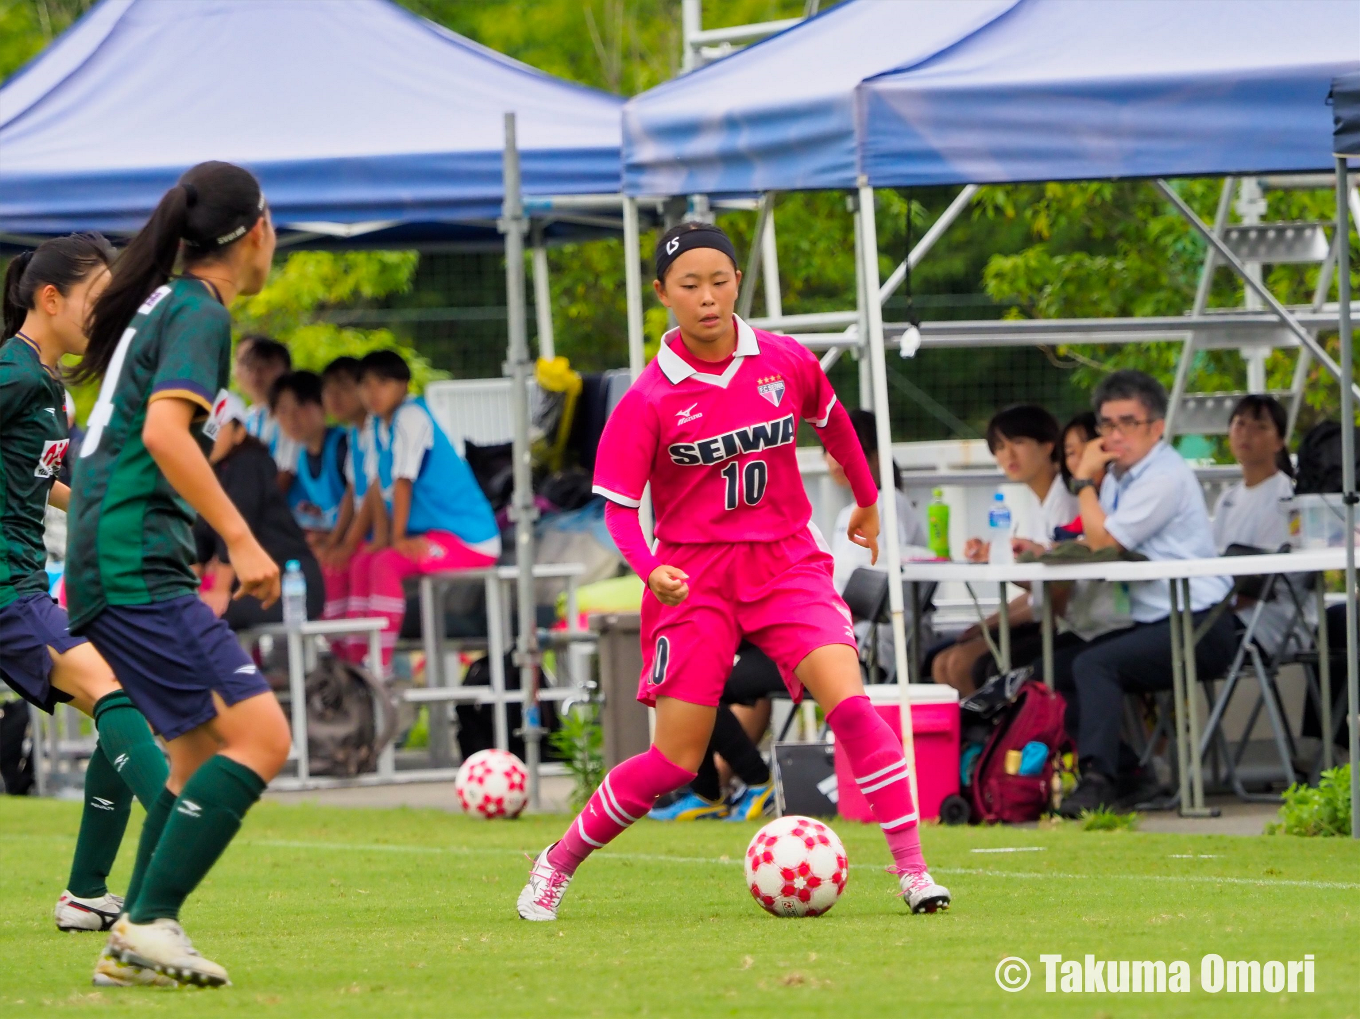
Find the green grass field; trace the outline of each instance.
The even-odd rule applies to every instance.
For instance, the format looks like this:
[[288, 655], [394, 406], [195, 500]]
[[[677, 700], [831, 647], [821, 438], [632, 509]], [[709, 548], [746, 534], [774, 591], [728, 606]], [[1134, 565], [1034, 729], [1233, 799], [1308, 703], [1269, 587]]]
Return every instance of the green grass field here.
[[[513, 902], [528, 870], [522, 851], [536, 851], [561, 832], [563, 817], [487, 823], [435, 812], [262, 805], [184, 913], [186, 927], [204, 953], [228, 966], [235, 986], [218, 991], [94, 990], [88, 981], [103, 935], [60, 935], [50, 921], [52, 903], [63, 888], [78, 818], [78, 805], [0, 797], [0, 1016], [81, 1014], [305, 1016], [827, 1015], [839, 1016], [1357, 1016], [1360, 1009], [1360, 847], [1348, 840], [1083, 832], [1071, 825], [1043, 830], [927, 828], [923, 842], [933, 870], [953, 891], [956, 905], [947, 915], [913, 917], [895, 897], [886, 848], [875, 828], [838, 822], [854, 870], [845, 896], [826, 917], [783, 921], [762, 913], [744, 888], [739, 862], [756, 825], [642, 823], [581, 869], [556, 925], [518, 921]], [[1041, 953], [1115, 960], [1188, 960], [1192, 991], [1178, 994], [1046, 994]], [[1208, 994], [1200, 988], [1200, 959], [1211, 951], [1228, 959], [1315, 960], [1314, 993]], [[1007, 955], [1025, 959], [1034, 973], [1028, 988], [1002, 992], [993, 974]], [[123, 887], [131, 857], [130, 840], [114, 873], [113, 888]], [[984, 852], [1009, 847], [1038, 847], [1037, 851]]]

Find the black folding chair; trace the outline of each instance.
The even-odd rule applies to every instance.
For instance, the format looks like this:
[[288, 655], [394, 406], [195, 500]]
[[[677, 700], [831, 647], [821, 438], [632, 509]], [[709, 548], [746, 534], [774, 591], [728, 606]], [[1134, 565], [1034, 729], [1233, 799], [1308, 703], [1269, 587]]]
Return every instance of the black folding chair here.
[[[890, 623], [889, 577], [886, 571], [861, 567], [852, 573], [842, 594], [854, 620], [870, 624], [864, 637], [856, 639], [865, 683], [870, 684], [881, 682], [879, 676], [889, 671], [878, 659], [878, 626]], [[933, 609], [933, 599], [938, 585], [933, 582], [917, 584], [911, 581], [903, 581], [904, 603], [907, 607], [907, 650], [916, 666], [915, 675], [919, 674], [919, 662], [921, 618]]]

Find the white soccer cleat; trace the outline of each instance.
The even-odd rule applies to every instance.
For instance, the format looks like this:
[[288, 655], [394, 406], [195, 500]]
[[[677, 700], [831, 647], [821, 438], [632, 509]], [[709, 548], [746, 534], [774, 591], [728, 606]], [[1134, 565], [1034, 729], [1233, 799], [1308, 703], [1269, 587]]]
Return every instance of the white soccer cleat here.
[[120, 962], [156, 972], [179, 983], [208, 987], [228, 986], [230, 982], [225, 967], [203, 957], [194, 947], [178, 922], [162, 917], [145, 924], [134, 924], [124, 915], [112, 926], [108, 949]]
[[899, 873], [900, 894], [913, 913], [931, 913], [948, 910], [951, 900], [949, 890], [935, 882], [926, 870], [916, 872]]
[[541, 852], [534, 861], [528, 884], [522, 890], [517, 901], [518, 914], [522, 919], [534, 921], [555, 921], [558, 917], [558, 909], [572, 876], [550, 864], [547, 857], [552, 845]]
[[107, 944], [97, 961], [92, 980], [93, 985], [97, 987], [125, 987], [138, 986], [175, 987], [179, 986], [176, 981], [153, 970], [123, 962], [114, 955], [112, 950]]
[[68, 932], [108, 930], [115, 922], [122, 911], [124, 902], [122, 897], [107, 893], [99, 898], [83, 898], [72, 895], [69, 890], [62, 893], [54, 908], [54, 920], [59, 930]]

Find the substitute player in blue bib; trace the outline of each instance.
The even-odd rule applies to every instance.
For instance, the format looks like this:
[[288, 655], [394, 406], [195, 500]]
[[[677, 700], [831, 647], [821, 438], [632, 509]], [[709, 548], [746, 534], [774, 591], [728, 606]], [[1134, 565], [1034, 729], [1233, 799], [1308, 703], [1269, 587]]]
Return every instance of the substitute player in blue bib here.
[[[57, 927], [67, 931], [108, 929], [121, 911], [124, 900], [108, 892], [106, 881], [123, 837], [134, 793], [149, 810], [164, 789], [168, 768], [147, 724], [93, 645], [69, 632], [67, 614], [49, 597], [43, 534], [46, 505], [67, 508], [70, 489], [56, 480], [68, 450], [67, 414], [59, 367], [62, 356], [84, 352], [87, 308], [107, 283], [114, 252], [103, 236], [80, 234], [50, 240], [10, 261], [4, 285], [4, 339], [0, 343], [0, 678], [27, 700], [50, 714], [59, 702], [69, 702], [94, 719], [99, 737], [86, 769], [82, 821], [68, 883], [54, 910]], [[102, 985], [136, 981], [136, 975], [113, 968], [96, 979]], [[134, 896], [145, 872], [147, 857], [139, 853], [128, 895]]]
[[313, 550], [330, 546], [347, 494], [345, 471], [349, 441], [347, 429], [340, 426], [328, 426], [322, 398], [322, 379], [313, 372], [297, 371], [283, 376], [275, 382], [270, 394], [270, 407], [285, 435], [298, 446], [297, 458], [293, 466], [293, 480], [287, 494], [289, 505], [298, 524], [306, 533]]
[[[151, 806], [142, 833], [155, 846], [141, 889], [111, 930], [106, 953], [119, 961], [191, 984], [218, 986], [228, 982], [227, 971], [196, 952], [177, 920], [182, 904], [231, 842], [247, 812], [288, 757], [290, 728], [271, 689], [225, 623], [199, 598], [192, 527], [197, 512], [223, 540], [239, 585], [237, 596], [253, 595], [267, 608], [279, 595], [279, 571], [222, 488], [205, 454], [227, 404], [231, 335], [228, 305], [237, 295], [259, 292], [269, 272], [276, 241], [259, 184], [249, 172], [228, 163], [210, 162], [194, 166], [168, 191], [119, 259], [111, 282], [93, 308], [88, 347], [75, 377], [102, 381], [76, 467], [71, 504], [68, 592], [72, 630], [89, 638], [111, 666], [129, 695], [166, 741], [172, 767], [166, 792]], [[169, 277], [178, 260], [184, 275]]]

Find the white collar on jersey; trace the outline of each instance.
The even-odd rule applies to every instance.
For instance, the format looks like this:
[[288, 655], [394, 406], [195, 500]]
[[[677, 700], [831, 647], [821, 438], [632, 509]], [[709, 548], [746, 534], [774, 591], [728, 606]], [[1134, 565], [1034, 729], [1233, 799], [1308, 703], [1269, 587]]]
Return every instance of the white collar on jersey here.
[[671, 348], [671, 342], [678, 333], [678, 329], [671, 330], [663, 336], [657, 358], [658, 363], [663, 373], [672, 384], [676, 385], [691, 377], [699, 381], [725, 389], [738, 370], [744, 357], [759, 354], [760, 350], [754, 329], [734, 314], [738, 340], [733, 359], [722, 375], [700, 372]]

